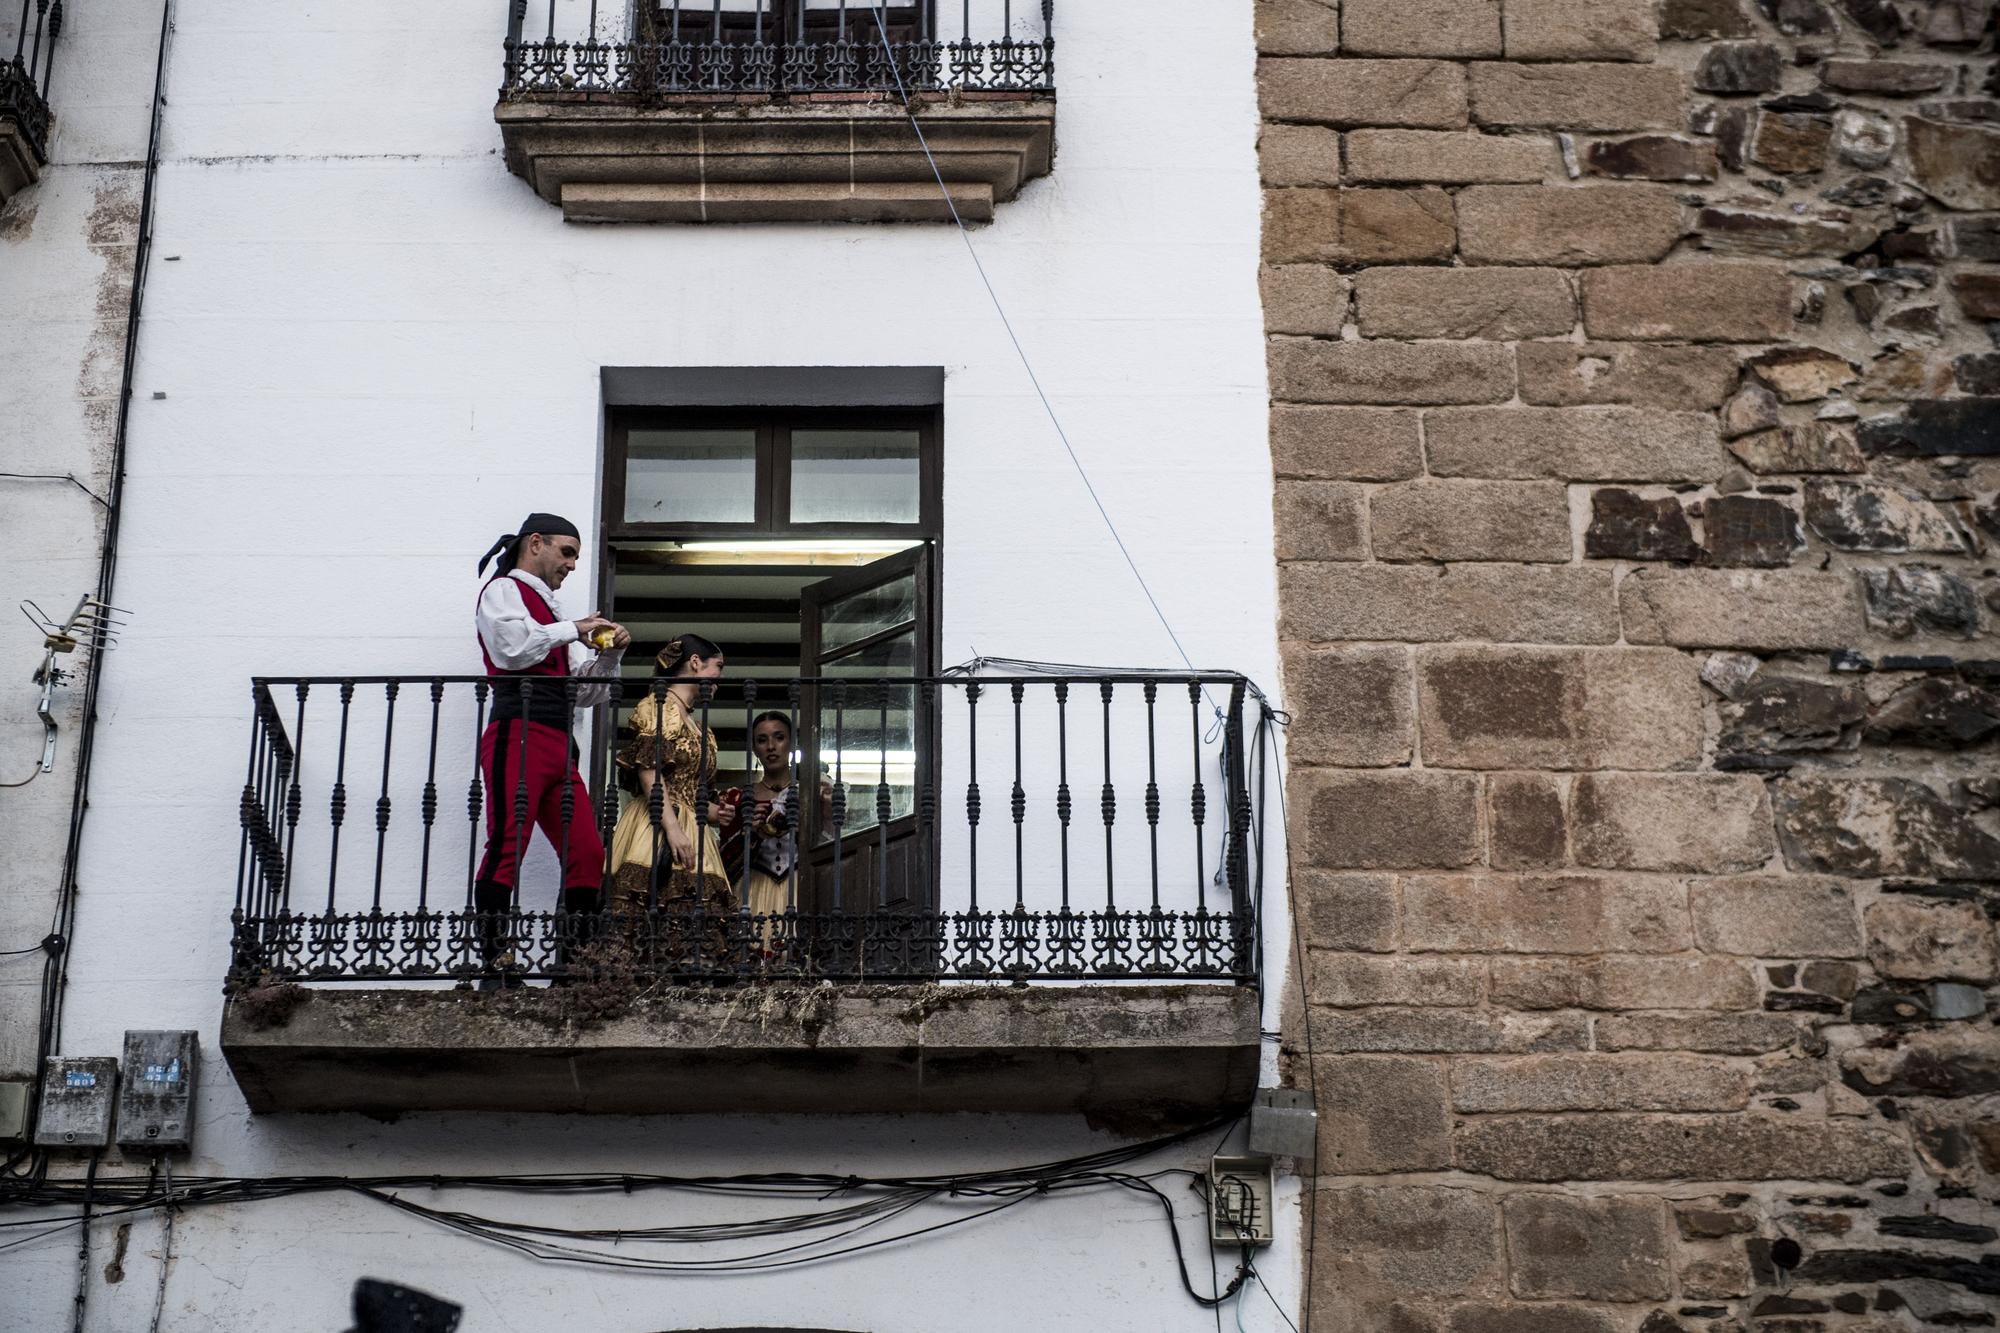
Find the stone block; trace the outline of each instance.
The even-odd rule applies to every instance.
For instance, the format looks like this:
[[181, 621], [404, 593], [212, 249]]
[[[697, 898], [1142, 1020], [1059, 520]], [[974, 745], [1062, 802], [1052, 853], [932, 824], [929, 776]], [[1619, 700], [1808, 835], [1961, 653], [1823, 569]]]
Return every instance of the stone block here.
[[1715, 181], [1719, 169], [1715, 148], [1710, 143], [1677, 135], [1655, 134], [1594, 141], [1585, 146], [1582, 157], [1583, 170], [1590, 175], [1619, 179], [1698, 183]]
[[1504, 773], [1489, 775], [1486, 785], [1486, 816], [1489, 844], [1489, 863], [1496, 869], [1537, 869], [1561, 866], [1567, 861], [1567, 825], [1561, 789], [1553, 776], [1539, 773]]
[[1833, 135], [1833, 123], [1830, 117], [1810, 114], [1767, 112], [1758, 117], [1750, 143], [1749, 155], [1752, 163], [1779, 175], [1796, 175], [1814, 172], [1824, 168]]
[[1714, 481], [1727, 465], [1714, 418], [1708, 414], [1609, 406], [1569, 408], [1489, 408], [1429, 413], [1426, 420], [1427, 451], [1433, 475], [1520, 480], [1547, 478], [1572, 481]]
[[1502, 54], [1501, 0], [1343, 0], [1342, 43], [1347, 54], [1359, 56], [1403, 56], [1488, 57]]
[[1605, 957], [1494, 959], [1491, 970], [1492, 998], [1495, 1005], [1525, 1009], [1578, 1008], [1613, 1012], [1655, 1010], [1691, 1011], [1744, 1009], [1756, 1005], [1759, 991], [1750, 968], [1738, 961], [1689, 955], [1655, 957], [1618, 955]]
[[1752, 472], [1760, 475], [1814, 473], [1859, 473], [1867, 467], [1850, 428], [1838, 423], [1811, 421], [1745, 434], [1729, 443], [1730, 452]]
[[1254, 26], [1258, 53], [1271, 56], [1296, 56], [1332, 54], [1339, 50], [1338, 0], [1257, 0], [1254, 12]]
[[1704, 502], [1704, 547], [1711, 563], [1722, 566], [1784, 568], [1805, 545], [1796, 514], [1780, 500], [1748, 496], [1722, 496]]
[[1689, 887], [1695, 938], [1701, 948], [1711, 953], [1770, 958], [1851, 958], [1861, 956], [1861, 941], [1853, 898], [1847, 888], [1835, 880], [1784, 876], [1747, 876], [1696, 882]]
[[1702, 696], [1696, 663], [1681, 653], [1658, 649], [1541, 649], [1456, 646], [1419, 649], [1417, 679], [1420, 736], [1425, 765], [1437, 768], [1669, 769], [1694, 767], [1702, 753]]
[[1608, 569], [1546, 566], [1454, 565], [1441, 566], [1329, 563], [1282, 566], [1279, 575], [1282, 637], [1320, 642], [1359, 641], [1449, 642], [1467, 638], [1520, 643], [1611, 643], [1619, 636], [1612, 573]]
[[1468, 99], [1464, 67], [1447, 62], [1431, 60], [1375, 60], [1344, 58], [1338, 60], [1278, 59], [1260, 61], [1257, 75], [1262, 113], [1270, 119], [1344, 126], [1352, 125], [1439, 128], [1463, 127], [1468, 121]]
[[1577, 954], [1672, 952], [1690, 947], [1685, 890], [1674, 879], [1581, 875], [1412, 875], [1402, 879], [1402, 945], [1412, 952]]
[[1748, 1103], [1752, 1082], [1749, 1065], [1706, 1056], [1670, 1054], [1605, 1054], [1563, 1053], [1510, 1058], [1469, 1058], [1452, 1062], [1451, 1075], [1453, 1108], [1465, 1113], [1592, 1111], [1658, 1111], [1681, 1112], [1742, 1110]]
[[1627, 640], [1634, 643], [1663, 643], [1681, 647], [1705, 647], [1779, 651], [1844, 647], [1860, 641], [1864, 632], [1859, 595], [1849, 574], [1802, 570], [1766, 571], [1719, 571], [1648, 568], [1631, 573], [1620, 585], [1621, 612]]
[[1622, 773], [1591, 773], [1578, 776], [1570, 792], [1569, 810], [1574, 852], [1578, 864], [1602, 868], [1720, 873], [1753, 869], [1765, 864], [1775, 850], [1769, 802], [1762, 782], [1754, 777], [1724, 774], [1653, 775]]
[[1515, 374], [1511, 347], [1487, 344], [1301, 341], [1274, 340], [1269, 351], [1272, 392], [1280, 400], [1345, 404], [1417, 405], [1500, 402], [1513, 395]]
[[1864, 739], [1873, 744], [1900, 745], [1942, 750], [1959, 750], [1982, 743], [2000, 732], [2000, 696], [1965, 683], [1926, 676], [1903, 687], [1872, 712], [1863, 733]]
[[1789, 36], [1831, 36], [1837, 33], [1838, 26], [1831, 9], [1823, 0], [1756, 0], [1757, 9], [1783, 34]]
[[1502, 1274], [1498, 1207], [1491, 1195], [1470, 1189], [1422, 1185], [1319, 1188], [1314, 1197], [1322, 1269], [1335, 1304], [1384, 1291], [1420, 1291], [1436, 1297], [1497, 1290]]
[[1455, 248], [1456, 234], [1452, 198], [1441, 190], [1288, 188], [1265, 191], [1263, 251], [1269, 264], [1419, 262], [1447, 258]]
[[1862, 422], [1857, 436], [1861, 449], [1868, 454], [1925, 457], [1964, 456], [1992, 456], [2000, 453], [2000, 397], [1970, 397], [1956, 400], [1912, 402], [1901, 415], [1870, 418]]
[[1515, 60], [1650, 60], [1657, 43], [1658, 27], [1653, 0], [1506, 0], [1505, 54]]
[[1607, 1015], [1594, 1020], [1597, 1048], [1606, 1051], [1634, 1050], [1681, 1051], [1746, 1055], [1782, 1051], [1797, 1044], [1803, 1032], [1799, 1020], [1780, 1013], [1682, 1013], [1662, 1014]]
[[1884, 570], [1862, 570], [1862, 581], [1867, 624], [1892, 638], [1905, 638], [1922, 630], [1968, 638], [1978, 633], [1980, 622], [1978, 601], [1970, 585], [1957, 576], [1935, 568], [1907, 566]]
[[1358, 560], [1366, 557], [1363, 521], [1364, 492], [1360, 486], [1348, 482], [1282, 480], [1276, 484], [1275, 525], [1275, 551], [1279, 560]]
[[1320, 1050], [1335, 1051], [1425, 1053], [1581, 1051], [1589, 1045], [1587, 1018], [1578, 1014], [1515, 1014], [1488, 1010], [1403, 1007], [1325, 1010], [1315, 1017], [1315, 1040]]
[[1866, 551], [1963, 553], [1968, 544], [1937, 504], [1906, 489], [1882, 483], [1814, 479], [1805, 484], [1805, 521], [1817, 536], [1836, 549]]
[[[1702, 249], [1722, 256], [1793, 258], [1840, 255], [1869, 247], [1883, 232], [1879, 218], [1869, 215], [1855, 217], [1844, 213], [1817, 215], [1777, 210], [1731, 207], [1704, 207], [1696, 214], [1693, 226]], [[1799, 172], [1817, 169], [1810, 166], [1798, 166]]]
[[1445, 1071], [1439, 1062], [1417, 1057], [1344, 1054], [1318, 1057], [1314, 1063], [1314, 1080], [1319, 1109], [1317, 1172], [1322, 1175], [1351, 1175], [1446, 1169], [1451, 1164]]
[[1344, 952], [1334, 953], [1315, 951], [1308, 956], [1307, 995], [1311, 1004], [1333, 1009], [1385, 1005], [1406, 1005], [1424, 1007], [1476, 1006], [1485, 996], [1485, 968], [1478, 960], [1392, 957]]
[[1266, 186], [1285, 187], [1336, 187], [1341, 184], [1341, 145], [1338, 131], [1323, 126], [1280, 123], [1264, 125], [1259, 137], [1258, 148], [1261, 179]]
[[1746, 364], [1747, 368], [1784, 403], [1817, 402], [1854, 383], [1858, 376], [1858, 368], [1845, 358], [1816, 347], [1796, 346], [1776, 349], [1753, 357]]
[[1683, 121], [1686, 86], [1680, 72], [1661, 66], [1596, 63], [1547, 64], [1477, 63], [1470, 66], [1470, 102], [1475, 122], [1496, 127], [1523, 126], [1599, 132], [1678, 129]]
[[1421, 479], [1375, 489], [1369, 498], [1371, 551], [1376, 559], [1387, 561], [1507, 561], [1567, 563], [1572, 547], [1566, 489], [1558, 483], [1523, 483]]
[[2000, 1092], [2000, 1038], [1990, 1030], [1971, 1029], [1962, 1024], [1907, 1034], [1893, 1048], [1865, 1047], [1846, 1050], [1840, 1057], [1841, 1077], [1848, 1087], [1865, 1096], [1974, 1097]]
[[1580, 1306], [1545, 1303], [1524, 1305], [1470, 1302], [1453, 1306], [1448, 1313], [1444, 1333], [1615, 1333], [1617, 1326], [1605, 1312]]
[[1554, 269], [1379, 267], [1364, 271], [1355, 277], [1357, 323], [1363, 335], [1370, 338], [1472, 338], [1501, 341], [1567, 334], [1576, 323], [1576, 304], [1568, 275]]
[[1279, 477], [1348, 479], [1367, 481], [1395, 481], [1418, 475], [1423, 467], [1419, 415], [1415, 412], [1273, 403], [1269, 422], [1274, 469]]
[[1292, 648], [1285, 653], [1286, 695], [1292, 702], [1294, 720], [1289, 734], [1289, 760], [1294, 764], [1324, 764], [1351, 768], [1406, 764], [1413, 755], [1414, 735], [1411, 671], [1406, 650], [1400, 647]]
[[1704, 261], [1700, 263], [1605, 268], [1587, 272], [1582, 279], [1585, 329], [1593, 339], [1682, 339], [1711, 342], [1756, 342], [1787, 338], [1793, 323], [1792, 279], [1781, 269], [1746, 263]]
[[1942, 0], [1932, 6], [1922, 22], [1921, 35], [1926, 42], [1935, 45], [1975, 45], [1982, 39], [1994, 9], [1993, 0]]
[[1837, 91], [1883, 97], [1915, 96], [1944, 89], [1950, 83], [1951, 66], [1879, 60], [1836, 59], [1824, 62], [1820, 68], [1822, 86]]
[[1562, 163], [1553, 140], [1543, 136], [1514, 137], [1459, 131], [1450, 132], [1395, 129], [1351, 130], [1346, 141], [1348, 179], [1364, 182], [1442, 184], [1533, 182], [1562, 175]]
[[2000, 320], [2000, 273], [1986, 272], [1962, 272], [1952, 276], [1949, 284], [1961, 310], [1968, 319], [1984, 322]]
[[1571, 186], [1493, 185], [1468, 188], [1458, 196], [1459, 250], [1466, 262], [1478, 264], [1618, 264], [1655, 261], [1665, 256], [1684, 232], [1683, 208], [1671, 186], [1633, 183]]
[[1771, 755], [1816, 751], [1855, 749], [1859, 729], [1869, 710], [1864, 690], [1850, 682], [1826, 681], [1767, 673], [1747, 682], [1720, 709], [1722, 725], [1717, 749], [1722, 756]]
[[1794, 870], [1854, 877], [1906, 876], [1945, 879], [2000, 879], [2000, 840], [1987, 833], [1966, 813], [1948, 804], [1924, 783], [1904, 778], [1788, 777], [1776, 785], [1777, 830], [1786, 861]]
[[1478, 778], [1473, 775], [1398, 770], [1385, 772], [1305, 770], [1297, 775], [1293, 784], [1306, 820], [1298, 835], [1309, 864], [1338, 869], [1453, 868], [1477, 861], [1481, 847], [1478, 823]]
[[1324, 265], [1292, 264], [1261, 267], [1260, 288], [1263, 304], [1266, 333], [1337, 337], [1345, 320], [1348, 301], [1348, 280]]
[[1882, 977], [1916, 980], [1954, 980], [1986, 984], [2000, 977], [1993, 924], [1976, 904], [1968, 902], [1935, 902], [1903, 897], [1887, 897], [1869, 906], [1865, 916], [1870, 961]]
[[1547, 1182], [1581, 1180], [1823, 1180], [1853, 1182], [1903, 1178], [1908, 1168], [1908, 1148], [1899, 1134], [1873, 1126], [1839, 1121], [1816, 1122], [1788, 1116], [1738, 1115], [1669, 1116], [1634, 1114], [1578, 1117], [1523, 1116], [1489, 1117], [1460, 1123], [1455, 1132], [1455, 1157], [1461, 1169], [1504, 1179]]
[[1382, 952], [1394, 948], [1396, 912], [1392, 877], [1385, 875], [1332, 873], [1300, 867], [1293, 872], [1291, 886], [1300, 903], [1304, 944], [1311, 949], [1338, 949]]
[[[1906, 118], [1903, 123], [1914, 183], [1933, 199], [1950, 209], [1967, 211], [2000, 209], [2000, 129], [1938, 123], [1920, 118]], [[1948, 66], [1941, 69], [1948, 76]]]
[[1721, 405], [1737, 381], [1738, 367], [1735, 352], [1723, 346], [1655, 346], [1638, 343], [1532, 342], [1517, 348], [1521, 399], [1530, 404], [1552, 406], [1603, 404], [1686, 410], [1712, 410]]
[[1782, 74], [1782, 55], [1774, 44], [1755, 42], [1733, 42], [1714, 45], [1704, 52], [1694, 74], [1694, 87], [1702, 91], [1726, 96], [1755, 94], [1775, 91], [1780, 85]]
[[1585, 534], [1584, 554], [1587, 558], [1690, 563], [1701, 557], [1701, 548], [1696, 544], [1687, 514], [1677, 496], [1643, 497], [1622, 488], [1605, 488], [1591, 494], [1591, 520]]
[[1524, 1192], [1508, 1196], [1503, 1206], [1511, 1289], [1516, 1296], [1527, 1298], [1576, 1298], [1610, 1301], [1658, 1300], [1671, 1294], [1672, 1277], [1662, 1200], [1653, 1197], [1584, 1198], [1571, 1195]]
[[1754, 30], [1741, 0], [1663, 0], [1660, 15], [1661, 37], [1678, 40], [1703, 40], [1749, 37]]

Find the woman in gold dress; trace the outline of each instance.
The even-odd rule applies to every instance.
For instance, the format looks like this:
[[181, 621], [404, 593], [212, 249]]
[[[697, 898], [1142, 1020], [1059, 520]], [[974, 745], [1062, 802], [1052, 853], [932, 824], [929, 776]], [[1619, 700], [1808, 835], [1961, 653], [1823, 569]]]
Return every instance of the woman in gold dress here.
[[[712, 782], [717, 766], [716, 736], [698, 720], [700, 682], [719, 679], [724, 665], [723, 651], [704, 638], [686, 633], [670, 642], [657, 657], [652, 687], [636, 707], [631, 722], [633, 737], [617, 754], [617, 764], [639, 783], [638, 799], [626, 803], [612, 835], [612, 910], [634, 920], [655, 903], [670, 915], [659, 938], [678, 956], [686, 916], [702, 906], [710, 916], [702, 952], [713, 956], [725, 948], [728, 922], [735, 907], [714, 820], [721, 810], [713, 806], [707, 820], [696, 820], [697, 788]], [[660, 822], [653, 822], [657, 788]]]
[[797, 801], [792, 763], [794, 734], [787, 714], [773, 711], [759, 714], [752, 723], [751, 747], [762, 769], [761, 777], [744, 793], [739, 826], [746, 841], [745, 897], [750, 914], [759, 920], [759, 937], [767, 954], [773, 950], [774, 919], [781, 918], [791, 904], [791, 882], [796, 861]]

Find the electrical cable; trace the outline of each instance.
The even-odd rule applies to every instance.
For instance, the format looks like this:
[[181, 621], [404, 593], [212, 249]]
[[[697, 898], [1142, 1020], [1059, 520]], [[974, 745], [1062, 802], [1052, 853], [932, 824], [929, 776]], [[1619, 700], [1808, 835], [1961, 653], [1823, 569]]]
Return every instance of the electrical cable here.
[[47, 480], [67, 482], [106, 509], [110, 509], [110, 502], [99, 496], [79, 479], [70, 473], [30, 473], [6, 471], [0, 471], [0, 478], [28, 480]]
[[166, 1202], [159, 1279], [156, 1290], [149, 1333], [159, 1333], [163, 1314], [168, 1278], [171, 1265], [175, 1220], [178, 1210], [173, 1202], [173, 1181], [170, 1160], [163, 1155], [158, 1159], [165, 1171]]

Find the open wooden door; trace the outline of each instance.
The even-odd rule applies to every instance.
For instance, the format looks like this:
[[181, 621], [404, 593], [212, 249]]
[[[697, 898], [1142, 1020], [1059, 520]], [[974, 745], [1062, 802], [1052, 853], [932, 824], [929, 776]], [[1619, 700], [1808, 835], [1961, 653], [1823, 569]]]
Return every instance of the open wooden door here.
[[[801, 676], [819, 681], [802, 695], [802, 790], [808, 793], [800, 873], [800, 911], [848, 916], [935, 912], [937, 903], [934, 832], [918, 818], [918, 795], [933, 778], [936, 729], [928, 692], [916, 683], [933, 673], [931, 634], [932, 558], [928, 543], [809, 586], [802, 591]], [[920, 959], [897, 959], [902, 966], [919, 967]]]

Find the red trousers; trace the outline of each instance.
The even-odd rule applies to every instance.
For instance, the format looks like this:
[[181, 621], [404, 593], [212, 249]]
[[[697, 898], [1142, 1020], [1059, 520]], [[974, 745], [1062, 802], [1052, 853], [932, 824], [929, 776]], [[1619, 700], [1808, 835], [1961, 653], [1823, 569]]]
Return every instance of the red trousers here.
[[563, 882], [565, 891], [601, 888], [605, 851], [585, 782], [572, 761], [570, 736], [559, 728], [520, 720], [490, 722], [480, 741], [480, 763], [487, 790], [487, 845], [477, 877], [482, 883], [513, 888], [517, 883], [520, 860], [532, 833], [516, 823], [516, 802], [525, 789], [527, 816], [561, 853], [565, 847], [561, 799], [566, 785], [572, 794]]

